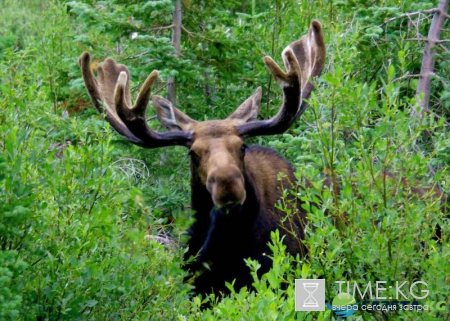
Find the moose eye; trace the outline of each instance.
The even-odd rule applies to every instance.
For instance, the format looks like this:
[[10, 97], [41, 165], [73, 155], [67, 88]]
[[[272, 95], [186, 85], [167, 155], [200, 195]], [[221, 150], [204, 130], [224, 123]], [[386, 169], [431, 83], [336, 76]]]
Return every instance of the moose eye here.
[[243, 144], [240, 149], [241, 154], [242, 153], [246, 153], [245, 152], [248, 147], [246, 144]]

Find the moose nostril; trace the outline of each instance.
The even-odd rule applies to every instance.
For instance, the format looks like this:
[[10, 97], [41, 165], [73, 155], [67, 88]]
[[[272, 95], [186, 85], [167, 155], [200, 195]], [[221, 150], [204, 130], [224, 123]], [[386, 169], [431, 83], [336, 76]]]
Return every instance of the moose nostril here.
[[226, 171], [219, 172], [217, 170], [210, 173], [206, 181], [206, 187], [212, 197], [214, 204], [219, 207], [228, 207], [236, 205], [242, 205], [246, 198], [245, 184], [243, 175], [236, 167], [236, 169], [228, 167]]
[[241, 205], [244, 203], [246, 196], [245, 190], [241, 190], [239, 189], [234, 191], [223, 195], [219, 195], [215, 198], [213, 197], [216, 201], [215, 200], [215, 204], [221, 207], [228, 207], [236, 205]]

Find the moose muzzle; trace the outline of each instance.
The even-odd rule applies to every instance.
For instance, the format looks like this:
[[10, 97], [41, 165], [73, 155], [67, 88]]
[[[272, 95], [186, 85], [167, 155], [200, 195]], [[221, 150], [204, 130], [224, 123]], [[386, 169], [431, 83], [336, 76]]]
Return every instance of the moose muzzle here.
[[211, 195], [214, 205], [220, 208], [234, 206], [237, 205], [242, 205], [246, 198], [245, 183], [244, 178], [240, 170], [235, 166], [230, 166], [226, 168], [216, 168], [209, 173], [206, 184], [207, 189]]

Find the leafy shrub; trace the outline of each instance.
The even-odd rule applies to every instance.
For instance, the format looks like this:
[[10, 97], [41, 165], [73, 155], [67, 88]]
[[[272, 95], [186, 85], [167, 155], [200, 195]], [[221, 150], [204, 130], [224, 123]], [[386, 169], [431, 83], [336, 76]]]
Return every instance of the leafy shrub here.
[[25, 264], [17, 258], [17, 253], [14, 251], [7, 251], [1, 250], [0, 253], [0, 320], [11, 320], [19, 318], [22, 299], [19, 290], [13, 283], [13, 280], [19, 277], [21, 272], [25, 269]]
[[[443, 301], [448, 290], [448, 276], [442, 272], [449, 260], [448, 221], [434, 197], [416, 198], [400, 182], [415, 186], [439, 186], [448, 194], [449, 137], [447, 120], [447, 87], [438, 83], [435, 112], [417, 122], [408, 117], [414, 103], [415, 80], [406, 82], [420, 63], [421, 46], [403, 39], [412, 33], [401, 34], [406, 22], [401, 19], [380, 28], [386, 19], [406, 12], [431, 8], [436, 2], [383, 1], [367, 8], [357, 1], [322, 2], [294, 1], [269, 3], [252, 1], [184, 3], [185, 27], [183, 58], [174, 60], [169, 29], [160, 29], [171, 23], [172, 2], [86, 1], [5, 1], [0, 14], [0, 283], [0, 319], [107, 319], [206, 320], [227, 319], [270, 320], [287, 319], [310, 320], [333, 319], [331, 311], [312, 313], [294, 312], [294, 279], [299, 278], [320, 278], [364, 282], [368, 280], [427, 280], [431, 300]], [[189, 285], [183, 284], [181, 233], [189, 223], [187, 154], [180, 147], [163, 150], [142, 150], [129, 145], [111, 130], [94, 110], [85, 110], [84, 91], [76, 60], [83, 49], [95, 52], [95, 63], [110, 55], [129, 65], [136, 84], [154, 68], [162, 69], [163, 81], [172, 75], [178, 76], [180, 104], [199, 120], [228, 115], [258, 85], [263, 84], [265, 93], [261, 113], [266, 118], [274, 114], [281, 100], [280, 91], [266, 74], [260, 58], [267, 53], [278, 59], [280, 50], [304, 31], [312, 18], [321, 18], [326, 33], [329, 61], [304, 117], [284, 135], [253, 140], [273, 146], [294, 163], [300, 183], [294, 189], [309, 212], [306, 243], [310, 256], [303, 258], [288, 256], [277, 232], [272, 235], [273, 269], [260, 278], [256, 278], [257, 262], [247, 261], [253, 271], [255, 292], [238, 291], [219, 301], [215, 298], [189, 298]], [[413, 320], [418, 313], [358, 314], [365, 319]], [[446, 79], [446, 52], [439, 52], [437, 71]], [[325, 175], [338, 178], [342, 192], [324, 186]], [[425, 320], [445, 319], [441, 311], [420, 314]], [[436, 241], [435, 224], [442, 226], [442, 240]], [[210, 302], [211, 309], [200, 310], [201, 302]], [[331, 296], [337, 289], [329, 284], [326, 295]], [[127, 38], [130, 32], [139, 32], [138, 39]], [[118, 43], [123, 47], [120, 54], [115, 50]], [[150, 126], [160, 129], [156, 121]], [[158, 244], [162, 238], [168, 245]], [[425, 32], [425, 22], [419, 31]]]

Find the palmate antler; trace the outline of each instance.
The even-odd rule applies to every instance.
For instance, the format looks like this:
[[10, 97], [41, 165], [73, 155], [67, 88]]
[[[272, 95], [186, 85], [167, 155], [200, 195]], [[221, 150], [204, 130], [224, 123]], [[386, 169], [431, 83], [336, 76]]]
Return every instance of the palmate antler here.
[[[90, 53], [84, 52], [79, 59], [79, 63], [88, 92], [95, 107], [101, 112], [105, 112], [105, 117], [115, 130], [135, 144], [145, 148], [152, 148], [175, 145], [189, 146], [193, 136], [193, 131], [176, 130], [163, 133], [154, 132], [147, 125], [145, 113], [150, 97], [150, 91], [158, 75], [158, 71], [153, 71], [148, 77], [141, 88], [133, 107], [131, 103], [131, 99], [128, 69], [123, 65], [115, 63], [111, 58], [107, 58], [102, 66], [98, 67], [98, 80], [96, 80], [90, 68]], [[282, 70], [272, 58], [265, 56], [264, 61], [268, 69], [281, 87], [284, 95], [282, 106], [277, 115], [268, 120], [254, 121], [256, 117], [250, 117], [248, 122], [237, 126], [237, 130], [242, 137], [279, 134], [287, 130], [306, 108], [307, 104], [301, 102], [303, 98], [309, 98], [311, 92], [314, 88], [309, 79], [320, 74], [324, 66], [326, 50], [320, 23], [317, 21], [313, 21], [308, 33], [297, 41], [289, 45], [282, 54], [286, 72]], [[247, 101], [254, 103], [258, 99], [258, 105], [262, 92], [258, 89]], [[175, 107], [171, 111], [178, 112]]]
[[180, 131], [175, 132], [159, 133], [152, 131], [148, 126], [146, 121], [145, 112], [150, 99], [150, 93], [153, 85], [158, 76], [158, 71], [153, 71], [147, 78], [140, 90], [134, 106], [132, 106], [131, 101], [129, 78], [129, 72], [126, 66], [120, 64], [116, 64], [111, 58], [107, 58], [102, 66], [98, 67], [97, 71], [98, 75], [98, 81], [94, 76], [90, 68], [90, 53], [84, 52], [79, 59], [79, 63], [88, 92], [94, 105], [100, 113], [105, 113], [106, 119], [116, 131], [133, 143], [145, 148], [152, 148], [176, 145], [181, 145], [188, 146], [192, 137], [192, 133]]
[[313, 20], [308, 33], [285, 48], [282, 54], [284, 64], [287, 72], [284, 72], [272, 58], [267, 55], [264, 59], [265, 64], [280, 86], [283, 90], [284, 97], [282, 106], [277, 115], [270, 119], [266, 120], [246, 123], [237, 127], [239, 132], [243, 137], [280, 134], [287, 130], [292, 124], [304, 111], [307, 105], [303, 100], [309, 98], [314, 86], [309, 79], [320, 74], [324, 66], [326, 53], [325, 43], [320, 22]]

